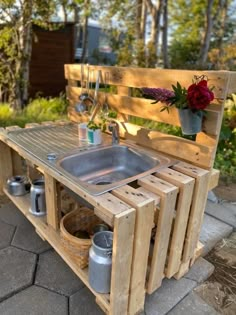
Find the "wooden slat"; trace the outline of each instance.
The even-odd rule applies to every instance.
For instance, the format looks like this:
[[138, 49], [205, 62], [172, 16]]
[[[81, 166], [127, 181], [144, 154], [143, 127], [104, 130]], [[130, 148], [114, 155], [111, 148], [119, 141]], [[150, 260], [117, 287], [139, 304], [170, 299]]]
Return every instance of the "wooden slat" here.
[[[18, 153], [13, 150], [11, 150], [12, 159], [13, 175], [21, 175], [23, 174], [22, 163], [22, 159], [19, 155]], [[22, 128], [17, 125], [13, 126], [10, 126], [6, 127], [6, 131], [10, 131], [19, 130], [17, 129], [22, 130], [20, 129]]]
[[192, 204], [190, 214], [187, 231], [182, 259], [183, 263], [188, 262], [194, 255], [195, 250], [197, 246], [198, 241], [204, 212], [208, 193], [209, 178], [210, 172], [197, 167], [187, 163], [182, 162], [176, 165], [172, 168], [189, 176], [194, 177], [196, 182], [194, 188]]
[[45, 188], [46, 205], [47, 209], [47, 223], [51, 226], [56, 230], [60, 229], [59, 228], [60, 221], [61, 215], [60, 209], [58, 209], [60, 196], [60, 191], [59, 186], [56, 180], [51, 176], [44, 172]]
[[3, 189], [5, 186], [8, 178], [12, 176], [13, 174], [12, 160], [11, 151], [10, 147], [9, 147], [4, 143], [1, 140], [0, 142], [0, 194], [3, 194]]
[[139, 312], [144, 309], [145, 293], [145, 287], [146, 277], [148, 258], [151, 233], [153, 223], [154, 211], [154, 200], [144, 195], [139, 191], [127, 185], [113, 190], [113, 194], [132, 206], [136, 209], [135, 234], [133, 252], [132, 269], [131, 273], [130, 292], [129, 305], [128, 314], [135, 314]]
[[178, 272], [180, 266], [186, 231], [188, 222], [190, 207], [191, 204], [195, 180], [193, 178], [168, 168], [156, 172], [158, 173], [154, 174], [159, 178], [163, 179], [179, 188], [178, 203], [177, 203], [175, 219], [170, 243], [169, 248], [168, 262], [166, 270], [166, 275], [169, 279], [176, 273]]
[[139, 187], [138, 189], [137, 187], [137, 191], [138, 191], [147, 196], [153, 199], [154, 199], [155, 205], [155, 206], [159, 206], [160, 204], [160, 198], [161, 200], [160, 196], [159, 196], [156, 194], [152, 192], [151, 192], [143, 187]]
[[197, 246], [195, 250], [194, 256], [191, 260], [190, 263], [190, 267], [194, 264], [197, 259], [202, 255], [204, 247], [204, 243], [203, 245], [199, 240]]
[[215, 188], [216, 187], [217, 187], [219, 180], [220, 175], [220, 171], [215, 169], [212, 169], [210, 175], [209, 183], [208, 187], [208, 191], [209, 191]]
[[96, 199], [95, 214], [105, 221], [107, 223], [112, 226], [113, 226], [114, 222], [114, 216], [118, 215], [124, 211], [128, 211], [130, 208], [130, 206], [113, 195], [109, 193], [108, 193], [103, 194], [98, 196], [95, 196], [94, 199]]
[[132, 256], [135, 222], [135, 209], [130, 209], [127, 211], [125, 211], [115, 216], [114, 223], [113, 245], [112, 264], [111, 286], [110, 303], [110, 314], [114, 315], [127, 314], [128, 310], [129, 296], [129, 289], [131, 273]]
[[157, 194], [161, 197], [160, 208], [158, 219], [157, 228], [155, 239], [154, 247], [152, 255], [151, 262], [149, 277], [147, 287], [147, 292], [150, 294], [156, 290], [161, 285], [164, 274], [164, 269], [167, 256], [167, 252], [168, 248], [170, 235], [177, 195], [179, 190], [177, 187], [163, 180], [159, 179], [154, 176], [150, 175], [138, 180], [138, 184], [143, 187]]
[[[224, 99], [227, 94], [224, 88], [227, 85], [229, 77], [229, 71], [208, 71], [186, 70], [159, 69], [141, 68], [122, 67], [102, 66], [90, 66], [90, 69], [102, 70], [103, 73], [108, 72], [109, 74], [109, 84], [114, 85], [118, 85], [130, 87], [135, 87], [139, 88], [146, 87], [155, 87], [166, 88], [171, 89], [171, 85], [176, 83], [178, 81], [184, 86], [188, 87], [191, 83], [194, 75], [198, 75], [199, 76], [204, 74], [208, 76], [209, 82], [210, 85], [214, 86], [214, 92], [216, 97]], [[65, 64], [65, 75], [66, 79], [73, 80], [80, 80], [80, 65], [76, 64]], [[104, 83], [104, 78], [102, 78], [102, 82]]]

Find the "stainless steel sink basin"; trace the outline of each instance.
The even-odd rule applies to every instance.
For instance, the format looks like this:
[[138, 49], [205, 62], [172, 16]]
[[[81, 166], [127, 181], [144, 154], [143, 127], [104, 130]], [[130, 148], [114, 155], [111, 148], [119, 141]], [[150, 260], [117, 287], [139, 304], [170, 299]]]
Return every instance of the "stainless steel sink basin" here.
[[152, 173], [163, 167], [173, 165], [175, 161], [160, 155], [153, 151], [148, 150], [132, 145], [120, 144], [92, 149], [67, 155], [58, 160], [57, 165], [60, 168], [74, 181], [82, 188], [94, 195], [98, 195], [135, 180], [139, 178]]

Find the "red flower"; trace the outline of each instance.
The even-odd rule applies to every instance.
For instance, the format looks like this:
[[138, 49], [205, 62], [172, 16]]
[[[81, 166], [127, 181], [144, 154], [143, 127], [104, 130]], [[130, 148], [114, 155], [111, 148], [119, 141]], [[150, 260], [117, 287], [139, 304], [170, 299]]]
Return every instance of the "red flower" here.
[[203, 80], [198, 83], [193, 83], [195, 84], [190, 85], [187, 91], [187, 96], [188, 106], [193, 110], [204, 110], [210, 103], [214, 98], [214, 95], [212, 91], [208, 88], [206, 80]]

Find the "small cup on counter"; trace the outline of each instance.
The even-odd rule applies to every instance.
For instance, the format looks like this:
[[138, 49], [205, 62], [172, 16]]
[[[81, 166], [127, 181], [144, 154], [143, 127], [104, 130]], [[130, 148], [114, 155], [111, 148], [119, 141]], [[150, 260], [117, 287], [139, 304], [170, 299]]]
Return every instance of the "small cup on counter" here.
[[81, 123], [79, 124], [78, 125], [78, 130], [79, 140], [83, 141], [87, 141], [87, 123]]

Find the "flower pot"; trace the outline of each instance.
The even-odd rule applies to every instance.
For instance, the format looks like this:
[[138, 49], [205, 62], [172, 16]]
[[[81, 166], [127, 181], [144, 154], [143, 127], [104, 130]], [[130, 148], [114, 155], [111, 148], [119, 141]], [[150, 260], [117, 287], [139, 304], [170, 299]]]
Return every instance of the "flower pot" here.
[[87, 139], [90, 144], [94, 144], [95, 145], [101, 144], [102, 140], [102, 138], [101, 129], [91, 130], [93, 129], [87, 129]]
[[192, 112], [191, 109], [178, 109], [179, 118], [181, 125], [182, 133], [185, 135], [194, 135], [200, 132], [202, 128], [202, 116], [203, 118], [202, 112], [199, 111], [195, 113]]

